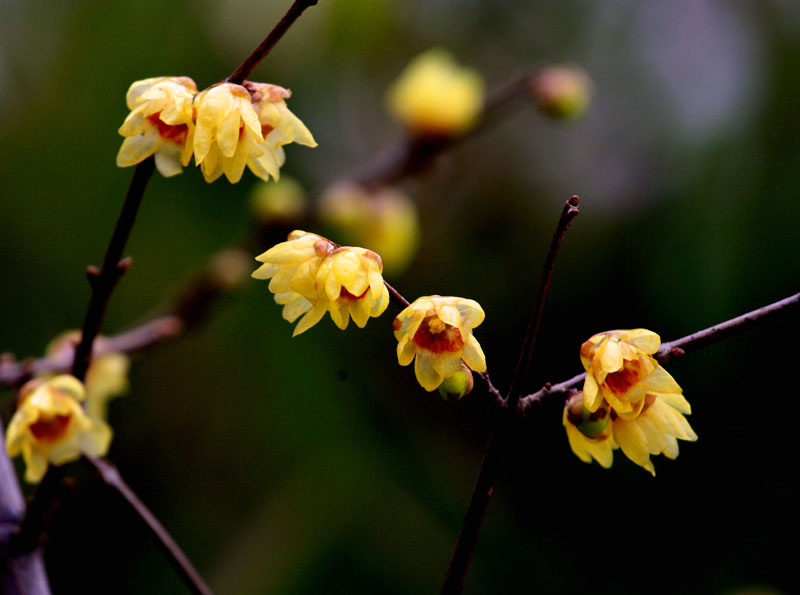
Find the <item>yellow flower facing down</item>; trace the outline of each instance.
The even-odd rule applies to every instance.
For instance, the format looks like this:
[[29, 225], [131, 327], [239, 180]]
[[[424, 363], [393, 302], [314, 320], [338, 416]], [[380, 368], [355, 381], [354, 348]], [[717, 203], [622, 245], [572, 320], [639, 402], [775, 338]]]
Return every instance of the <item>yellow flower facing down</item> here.
[[316, 143], [307, 128], [286, 106], [285, 100], [290, 95], [288, 91], [278, 86], [246, 81], [242, 84], [220, 83], [198, 94], [195, 101], [196, 117], [196, 127], [193, 145], [196, 163], [200, 166], [207, 183], [213, 182], [224, 173], [231, 184], [239, 181], [246, 165], [256, 175], [266, 181], [271, 176], [277, 180], [286, 156], [281, 145], [294, 142], [314, 147]]
[[127, 106], [131, 111], [118, 131], [125, 138], [117, 156], [117, 166], [124, 167], [135, 165], [154, 154], [158, 171], [165, 177], [177, 175], [191, 161], [194, 127], [192, 103], [197, 91], [194, 81], [187, 77], [157, 77], [134, 82], [129, 89], [126, 98]]
[[596, 460], [605, 468], [609, 468], [612, 463], [614, 449], [620, 448], [629, 459], [655, 475], [655, 470], [649, 456], [663, 454], [671, 459], [676, 459], [679, 451], [677, 440], [696, 441], [697, 437], [684, 415], [692, 413], [689, 404], [681, 394], [667, 393], [647, 393], [640, 413], [633, 419], [622, 419], [605, 401], [592, 413], [585, 406], [584, 393], [578, 392], [570, 398], [565, 406], [562, 421], [566, 429], [569, 443], [573, 453], [586, 463]]
[[486, 370], [485, 355], [471, 331], [481, 324], [485, 315], [479, 304], [473, 300], [455, 297], [445, 297], [434, 295], [419, 298], [402, 311], [393, 322], [394, 336], [398, 340], [397, 355], [399, 364], [406, 367], [415, 359], [415, 374], [420, 385], [428, 391], [433, 391], [446, 379], [460, 370], [462, 360], [474, 371], [482, 372]]
[[31, 483], [38, 483], [46, 472], [49, 464], [60, 465], [77, 459], [83, 454], [91, 456], [103, 456], [107, 452], [112, 436], [111, 428], [101, 420], [91, 418], [84, 411], [81, 404], [85, 397], [84, 385], [72, 376], [62, 375], [48, 380], [35, 379], [24, 386], [20, 392], [19, 405], [8, 427], [6, 445], [7, 453], [13, 457], [22, 454], [26, 464], [25, 480]]
[[292, 335], [298, 335], [320, 321], [326, 312], [330, 312], [331, 318], [340, 329], [346, 329], [351, 316], [358, 327], [363, 328], [370, 317], [378, 317], [388, 306], [389, 296], [382, 277], [382, 265], [380, 257], [372, 251], [357, 247], [339, 246], [320, 236], [297, 230], [289, 234], [289, 241], [278, 244], [256, 258], [264, 264], [252, 274], [253, 278], [270, 280], [269, 289], [275, 296], [276, 303], [283, 305], [283, 317], [291, 323], [303, 315]]
[[416, 136], [448, 136], [462, 134], [472, 127], [482, 109], [484, 96], [484, 84], [482, 78], [473, 70], [460, 67], [449, 53], [440, 49], [432, 49], [415, 58], [406, 68], [387, 93], [389, 111]]
[[646, 393], [681, 393], [682, 390], [669, 373], [664, 370], [652, 356], [659, 349], [660, 339], [658, 335], [646, 329], [610, 331], [594, 335], [581, 346], [580, 357], [587, 374], [584, 386], [585, 405], [589, 411], [595, 411], [605, 399], [621, 418], [631, 419], [637, 416], [642, 410]]
[[[85, 385], [86, 405], [86, 412], [90, 417], [102, 420], [107, 420], [108, 403], [112, 398], [125, 394], [129, 389], [130, 358], [123, 353], [113, 352], [108, 352], [93, 357], [86, 373]], [[45, 351], [46, 356], [57, 356], [60, 352], [67, 351], [67, 358], [71, 358], [81, 335], [80, 330], [65, 331], [50, 342]], [[94, 347], [96, 351], [107, 340], [101, 336], [96, 339]], [[40, 378], [50, 378], [54, 375], [45, 375]]]

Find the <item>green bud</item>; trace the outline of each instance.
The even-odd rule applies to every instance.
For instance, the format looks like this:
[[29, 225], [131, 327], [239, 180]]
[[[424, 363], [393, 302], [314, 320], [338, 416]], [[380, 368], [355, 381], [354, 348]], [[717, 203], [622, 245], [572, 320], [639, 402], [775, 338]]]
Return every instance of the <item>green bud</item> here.
[[577, 66], [550, 66], [542, 70], [534, 77], [531, 87], [532, 95], [538, 109], [544, 114], [557, 119], [576, 119], [584, 115], [590, 104], [592, 92], [592, 84], [587, 74]]
[[583, 403], [582, 392], [576, 399], [574, 396], [568, 405], [568, 420], [586, 437], [592, 439], [598, 438], [607, 428], [610, 418], [610, 410], [604, 402], [595, 412], [590, 412]]
[[438, 388], [439, 393], [444, 400], [449, 401], [458, 401], [466, 395], [470, 393], [474, 385], [474, 381], [470, 370], [462, 364], [462, 369], [444, 380]]

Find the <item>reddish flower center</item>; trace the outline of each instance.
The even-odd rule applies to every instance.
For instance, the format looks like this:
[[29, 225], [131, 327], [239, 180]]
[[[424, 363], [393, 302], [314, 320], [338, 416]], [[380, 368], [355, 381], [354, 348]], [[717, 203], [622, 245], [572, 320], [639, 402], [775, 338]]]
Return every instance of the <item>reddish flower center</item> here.
[[462, 350], [464, 346], [464, 342], [459, 329], [451, 325], [445, 323], [435, 315], [425, 318], [416, 332], [413, 338], [413, 342], [420, 347], [428, 350], [436, 354], [442, 353], [447, 351], [452, 352], [458, 352]]
[[147, 120], [156, 127], [160, 136], [165, 139], [180, 145], [184, 145], [186, 141], [188, 133], [188, 127], [186, 124], [174, 125], [168, 125], [160, 119], [160, 112], [158, 112], [146, 117]]
[[605, 385], [616, 395], [622, 395], [628, 392], [634, 386], [644, 380], [646, 373], [645, 365], [642, 357], [635, 360], [624, 360], [623, 367], [621, 370], [607, 374], [605, 381]]
[[344, 287], [341, 287], [340, 294], [338, 300], [345, 302], [350, 303], [357, 300], [362, 298], [366, 295], [369, 290], [368, 286], [361, 294], [357, 296], [351, 293]]
[[61, 437], [64, 433], [71, 419], [71, 415], [44, 416], [29, 426], [30, 431], [36, 439], [42, 442], [53, 442]]

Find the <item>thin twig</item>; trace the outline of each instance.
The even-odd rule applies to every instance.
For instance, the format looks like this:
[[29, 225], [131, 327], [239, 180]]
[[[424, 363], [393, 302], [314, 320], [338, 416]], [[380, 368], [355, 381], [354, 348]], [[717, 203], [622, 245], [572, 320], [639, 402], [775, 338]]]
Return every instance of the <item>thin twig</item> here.
[[551, 241], [543, 267], [535, 300], [515, 370], [511, 382], [507, 396], [508, 405], [511, 410], [515, 410], [519, 400], [519, 394], [515, 393], [516, 384], [527, 374], [538, 333], [545, 301], [548, 291], [558, 252], [564, 237], [571, 223], [579, 215], [579, 196], [573, 196], [566, 201]]
[[256, 49], [246, 58], [225, 81], [236, 84], [240, 84], [251, 74], [254, 69], [269, 53], [272, 49], [304, 11], [307, 8], [317, 4], [318, 0], [295, 0], [285, 14]]
[[519, 403], [519, 396], [513, 388], [527, 369], [527, 363], [534, 345], [557, 254], [570, 223], [579, 213], [579, 200], [576, 195], [566, 201], [545, 259], [531, 316], [518, 361], [505, 402], [506, 408], [499, 412], [462, 524], [445, 577], [441, 591], [442, 595], [456, 595], [462, 592], [465, 578], [468, 571], [481, 530], [483, 521], [491, 499], [508, 444], [515, 428], [513, 427]]
[[210, 595], [212, 592], [184, 553], [168, 532], [153, 514], [124, 480], [115, 465], [106, 460], [86, 457], [87, 461], [93, 466], [105, 483], [119, 493], [147, 526], [151, 533], [193, 593], [201, 595]]
[[390, 294], [390, 298], [399, 304], [403, 308], [407, 308], [411, 303], [394, 288], [388, 282], [384, 281], [384, 284], [387, 288]]
[[[702, 347], [725, 338], [731, 334], [748, 328], [770, 316], [800, 305], [800, 292], [788, 297], [731, 319], [672, 341], [663, 343], [653, 358], [663, 363], [676, 359], [684, 355], [687, 349], [692, 350]], [[570, 390], [581, 385], [587, 373], [581, 373], [570, 379], [554, 385], [546, 384], [543, 388], [536, 392], [523, 397], [520, 403], [523, 410], [546, 397], [557, 396], [568, 396]]]
[[83, 381], [91, 359], [93, 343], [99, 332], [107, 304], [117, 282], [131, 264], [129, 260], [122, 261], [122, 255], [136, 217], [144, 192], [154, 170], [154, 159], [150, 156], [136, 166], [122, 209], [109, 242], [101, 268], [90, 267], [87, 272], [92, 292], [82, 328], [81, 340], [76, 347], [74, 361], [71, 371], [72, 375]]

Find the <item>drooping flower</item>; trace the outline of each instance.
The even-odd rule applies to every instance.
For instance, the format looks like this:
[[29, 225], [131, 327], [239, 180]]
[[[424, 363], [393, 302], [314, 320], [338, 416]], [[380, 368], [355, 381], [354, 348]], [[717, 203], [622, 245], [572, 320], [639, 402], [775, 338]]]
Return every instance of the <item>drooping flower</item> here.
[[389, 300], [388, 291], [383, 283], [381, 258], [375, 253], [359, 247], [339, 246], [320, 236], [297, 230], [290, 234], [287, 242], [280, 243], [256, 258], [264, 264], [251, 275], [258, 279], [270, 279], [269, 290], [274, 293], [276, 303], [284, 305], [283, 316], [289, 323], [304, 315], [294, 330], [293, 336], [300, 334], [318, 322], [328, 311], [336, 325], [342, 329], [347, 328], [351, 315], [356, 325], [363, 328], [369, 318], [379, 316], [386, 309]]
[[386, 272], [403, 272], [415, 255], [419, 242], [420, 230], [416, 207], [411, 199], [399, 190], [386, 187], [370, 190], [349, 182], [340, 182], [327, 189], [319, 199], [319, 214], [321, 221], [334, 229], [345, 241], [354, 245], [366, 246], [380, 254]]
[[587, 373], [584, 388], [585, 405], [589, 411], [595, 411], [605, 399], [618, 415], [627, 419], [635, 418], [643, 409], [646, 392], [681, 394], [682, 390], [669, 373], [664, 370], [652, 356], [659, 349], [660, 339], [658, 335], [646, 329], [610, 331], [594, 335], [581, 346], [581, 361]]
[[9, 456], [23, 455], [26, 465], [25, 480], [31, 483], [39, 483], [47, 470], [48, 464], [61, 465], [77, 459], [83, 454], [91, 456], [102, 456], [107, 452], [113, 433], [105, 422], [91, 417], [83, 410], [81, 403], [85, 398], [84, 385], [73, 376], [61, 375], [48, 380], [34, 379], [21, 388], [17, 411], [12, 418], [7, 431], [6, 448]]
[[117, 166], [122, 167], [133, 166], [154, 154], [156, 167], [163, 176], [168, 177], [181, 173], [183, 167], [191, 161], [194, 127], [192, 102], [197, 92], [195, 82], [187, 77], [157, 77], [134, 82], [127, 92], [126, 101], [130, 112], [118, 132], [125, 138], [117, 156]]
[[[130, 358], [126, 354], [118, 352], [104, 352], [92, 357], [84, 383], [86, 399], [86, 412], [90, 417], [105, 421], [107, 417], [108, 402], [113, 398], [125, 394], [129, 389]], [[75, 347], [80, 339], [80, 331], [73, 330], [64, 332], [51, 341], [46, 348], [45, 355], [71, 360], [73, 356]], [[105, 351], [104, 346], [106, 339], [98, 335], [94, 345], [94, 351], [100, 350]], [[39, 376], [39, 378], [53, 378], [53, 374]]]
[[459, 66], [448, 52], [440, 49], [432, 49], [415, 58], [406, 68], [387, 94], [389, 111], [416, 136], [450, 136], [464, 133], [474, 124], [483, 106], [484, 86], [482, 78], [473, 70]]
[[455, 297], [445, 297], [434, 295], [419, 298], [402, 311], [393, 322], [394, 336], [398, 340], [397, 353], [399, 364], [406, 367], [415, 359], [415, 374], [420, 385], [428, 391], [433, 391], [447, 378], [460, 370], [462, 360], [474, 371], [482, 372], [486, 370], [485, 355], [471, 331], [481, 324], [485, 315], [479, 304], [473, 300]]
[[231, 183], [238, 183], [246, 165], [261, 179], [279, 178], [279, 170], [285, 159], [282, 145], [294, 142], [314, 147], [316, 143], [307, 128], [286, 106], [285, 100], [290, 95], [288, 91], [278, 86], [246, 81], [241, 85], [221, 82], [198, 94], [195, 101], [196, 117], [196, 128], [193, 145], [196, 163], [200, 166], [207, 183], [213, 182], [224, 173]]

